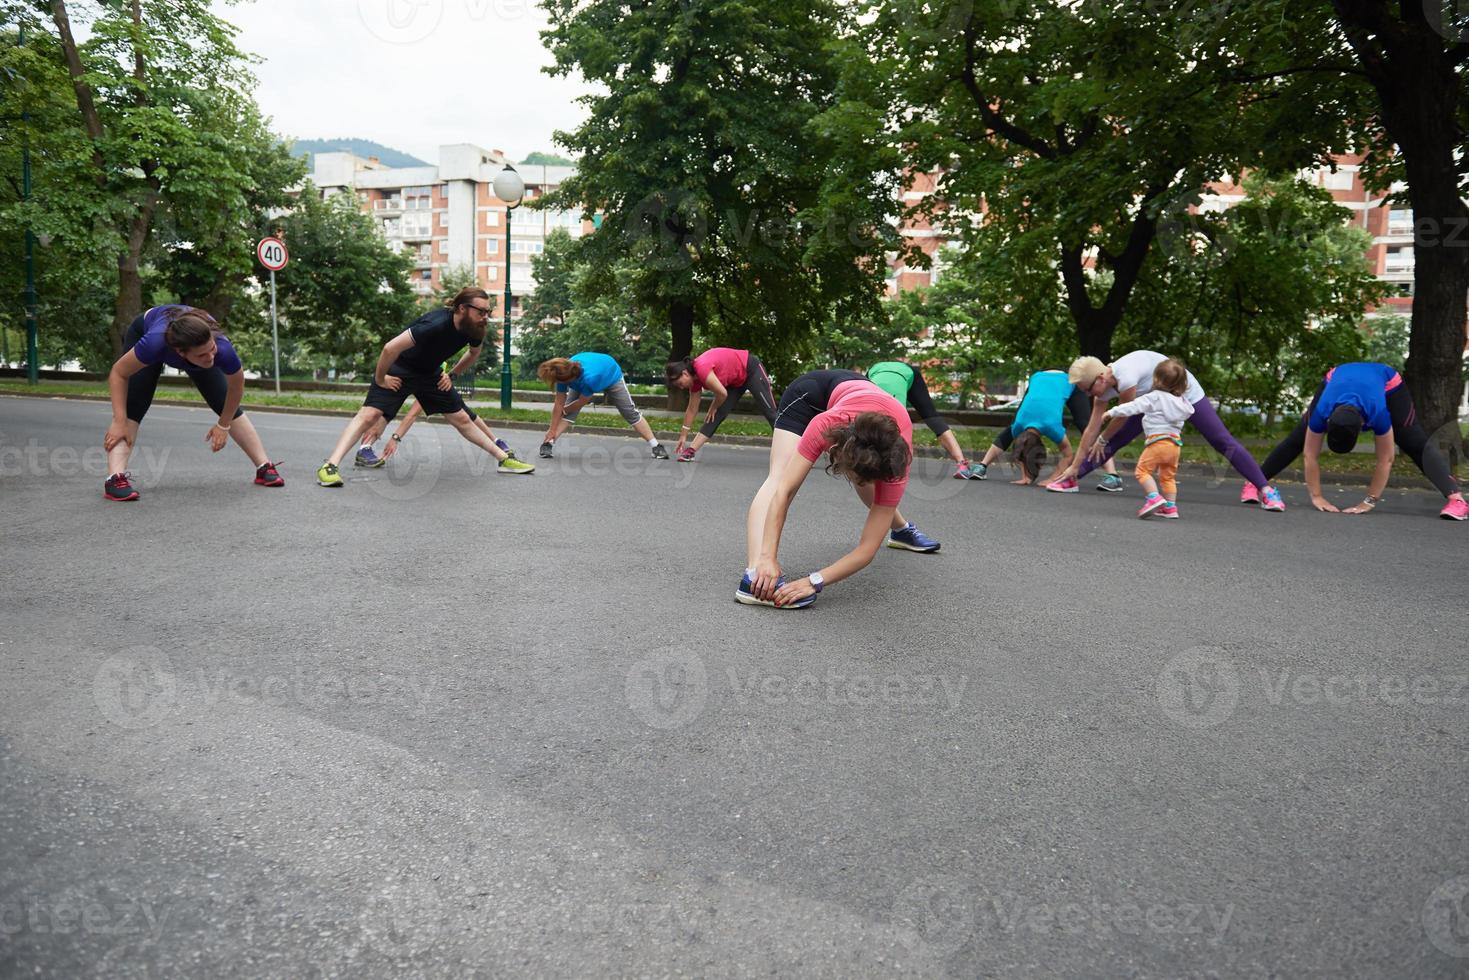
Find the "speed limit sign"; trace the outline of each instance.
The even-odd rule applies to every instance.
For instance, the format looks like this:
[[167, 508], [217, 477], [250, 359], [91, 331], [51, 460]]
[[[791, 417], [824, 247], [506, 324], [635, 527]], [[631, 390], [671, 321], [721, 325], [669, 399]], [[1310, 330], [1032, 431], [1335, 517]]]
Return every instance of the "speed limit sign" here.
[[288, 264], [289, 256], [285, 244], [278, 238], [272, 236], [263, 238], [257, 245], [257, 258], [264, 267], [273, 272], [282, 270]]

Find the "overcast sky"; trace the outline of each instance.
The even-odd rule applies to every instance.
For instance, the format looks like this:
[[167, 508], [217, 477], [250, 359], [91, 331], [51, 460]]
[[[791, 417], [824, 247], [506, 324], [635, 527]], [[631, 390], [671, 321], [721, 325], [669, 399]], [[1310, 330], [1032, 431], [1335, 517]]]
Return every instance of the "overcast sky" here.
[[238, 45], [265, 60], [255, 69], [260, 81], [256, 98], [280, 135], [296, 138], [356, 137], [373, 140], [436, 164], [438, 145], [465, 142], [505, 152], [518, 161], [534, 150], [562, 152], [551, 144], [553, 130], [575, 128], [584, 112], [572, 101], [586, 89], [581, 81], [549, 77], [540, 70], [552, 62], [537, 34], [545, 25], [545, 14], [529, 0], [248, 0], [237, 5], [217, 4], [216, 11], [241, 28]]

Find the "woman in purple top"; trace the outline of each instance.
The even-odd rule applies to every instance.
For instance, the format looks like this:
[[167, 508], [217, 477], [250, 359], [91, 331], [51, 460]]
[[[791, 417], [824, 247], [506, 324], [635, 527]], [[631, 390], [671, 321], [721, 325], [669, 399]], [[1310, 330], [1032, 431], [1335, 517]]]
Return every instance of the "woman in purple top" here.
[[124, 334], [125, 353], [112, 365], [109, 380], [113, 418], [103, 440], [111, 474], [104, 484], [104, 499], [115, 501], [136, 501], [140, 494], [131, 484], [126, 468], [141, 422], [150, 406], [165, 364], [185, 372], [218, 417], [204, 437], [216, 453], [232, 438], [256, 466], [255, 484], [277, 488], [285, 483], [264, 450], [260, 437], [239, 407], [244, 392], [244, 377], [240, 358], [211, 315], [201, 309], [178, 305], [153, 307], [135, 319]]

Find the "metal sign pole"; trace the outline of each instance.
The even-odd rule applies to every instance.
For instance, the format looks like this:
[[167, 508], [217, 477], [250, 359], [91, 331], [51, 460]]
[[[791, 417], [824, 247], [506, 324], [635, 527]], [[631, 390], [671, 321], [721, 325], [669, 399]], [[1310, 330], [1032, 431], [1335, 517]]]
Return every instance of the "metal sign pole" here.
[[276, 307], [276, 280], [275, 271], [271, 270], [270, 274], [272, 334], [274, 353], [274, 365], [275, 391], [277, 395], [281, 394], [280, 375], [280, 361], [278, 331]]

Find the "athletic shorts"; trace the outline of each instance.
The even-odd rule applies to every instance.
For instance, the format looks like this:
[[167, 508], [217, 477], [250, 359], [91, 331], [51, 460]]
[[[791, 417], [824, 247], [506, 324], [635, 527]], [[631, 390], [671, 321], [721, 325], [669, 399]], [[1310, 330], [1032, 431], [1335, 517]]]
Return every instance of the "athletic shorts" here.
[[808, 372], [795, 379], [783, 392], [777, 411], [774, 428], [802, 435], [815, 417], [826, 410], [832, 393], [839, 384], [854, 380], [863, 380], [863, 375], [853, 371], [835, 369]]
[[449, 414], [466, 409], [462, 396], [452, 387], [447, 391], [441, 391], [437, 386], [438, 378], [403, 372], [393, 369], [388, 374], [402, 378], [403, 382], [397, 392], [381, 386], [372, 381], [363, 406], [378, 409], [386, 421], [390, 421], [396, 416], [404, 402], [410, 397], [416, 397], [426, 415]]
[[[628, 425], [635, 425], [643, 419], [624, 381], [619, 380], [605, 390], [604, 394], [606, 402], [615, 406]], [[580, 411], [580, 405], [574, 409], [566, 409], [562, 415], [568, 424], [574, 424]], [[567, 391], [568, 405], [581, 398], [575, 391]]]

